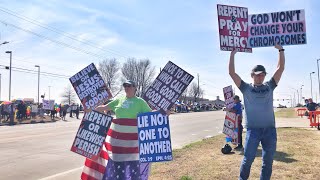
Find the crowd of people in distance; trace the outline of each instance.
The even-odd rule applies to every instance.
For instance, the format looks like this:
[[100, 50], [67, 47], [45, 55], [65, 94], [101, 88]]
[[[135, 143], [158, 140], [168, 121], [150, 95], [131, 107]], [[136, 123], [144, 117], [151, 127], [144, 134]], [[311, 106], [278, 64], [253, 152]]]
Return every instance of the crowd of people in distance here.
[[53, 109], [44, 109], [42, 103], [38, 104], [30, 102], [18, 101], [13, 101], [15, 102], [7, 103], [2, 103], [0, 106], [0, 122], [7, 122], [10, 120], [10, 116], [11, 112], [12, 111], [14, 119], [16, 119], [20, 122], [24, 120], [36, 119], [37, 115], [41, 118], [42, 118], [47, 115], [50, 116], [51, 120], [54, 120], [55, 117], [58, 117], [64, 120], [68, 112], [69, 113], [72, 118], [74, 113], [76, 118], [79, 119], [79, 114], [83, 109], [82, 105], [76, 104], [74, 103], [70, 105], [68, 104], [54, 104], [54, 105]]
[[202, 103], [204, 104], [194, 103], [195, 104], [190, 103], [186, 104], [182, 103], [178, 103], [174, 104], [171, 110], [177, 113], [187, 113], [191, 111], [195, 112], [206, 111], [210, 111], [219, 110], [223, 108], [224, 107], [219, 105], [213, 104], [208, 104]]

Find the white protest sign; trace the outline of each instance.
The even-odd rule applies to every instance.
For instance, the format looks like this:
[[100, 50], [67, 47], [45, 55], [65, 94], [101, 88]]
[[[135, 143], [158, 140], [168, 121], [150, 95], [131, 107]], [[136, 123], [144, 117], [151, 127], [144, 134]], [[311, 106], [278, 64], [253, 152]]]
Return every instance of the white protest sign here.
[[54, 110], [54, 105], [55, 101], [53, 100], [44, 100], [43, 98], [43, 109], [48, 110]]
[[159, 112], [150, 112], [138, 114], [138, 127], [139, 149], [139, 156], [140, 162], [151, 162], [172, 161], [172, 150], [170, 134], [169, 121], [168, 116], [164, 115]]

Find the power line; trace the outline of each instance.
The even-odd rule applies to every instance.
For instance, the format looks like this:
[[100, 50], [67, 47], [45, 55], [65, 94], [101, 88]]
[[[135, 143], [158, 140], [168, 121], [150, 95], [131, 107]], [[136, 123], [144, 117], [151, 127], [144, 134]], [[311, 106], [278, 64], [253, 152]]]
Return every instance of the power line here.
[[[69, 79], [70, 76], [69, 76], [58, 74], [46, 72], [41, 72], [40, 70], [40, 74], [44, 76], [46, 76], [58, 78], [64, 78]], [[22, 68], [16, 67], [12, 67], [12, 70], [20, 72], [23, 72], [31, 74], [37, 74], [38, 72], [39, 71], [33, 70]], [[7, 69], [8, 68], [5, 68], [9, 66], [1, 65], [0, 66], [1, 67], [3, 67], [3, 69]]]
[[[55, 69], [62, 70], [60, 69], [68, 70], [70, 69], [60, 67], [58, 66], [50, 65], [41, 63], [37, 63], [38, 65], [47, 66], [45, 67], [50, 67], [51, 69]], [[30, 64], [35, 63], [30, 61], [21, 60], [19, 56], [19, 59], [15, 57], [18, 57], [16, 56], [13, 58], [11, 58], [15, 61], [16, 61]], [[0, 57], [4, 57], [5, 56], [0, 56]], [[28, 59], [26, 58], [21, 58], [24, 59]], [[33, 57], [28, 57], [31, 58]], [[4, 62], [3, 60], [2, 62]]]
[[66, 32], [60, 30], [56, 28], [50, 26], [44, 25], [38, 21], [32, 19], [14, 12], [6, 8], [2, 7], [0, 7], [0, 11], [4, 12], [11, 15], [28, 22], [41, 27], [59, 34], [68, 38], [82, 43], [100, 50], [107, 51], [113, 54], [123, 57], [128, 58], [127, 56], [122, 54], [122, 53], [110, 49], [98, 47], [93, 43], [89, 41], [86, 41], [80, 40], [76, 38], [72, 35]]
[[43, 35], [37, 33], [30, 30], [25, 29], [21, 27], [15, 25], [2, 20], [0, 20], [0, 22], [6, 25], [7, 25], [11, 26], [15, 28], [23, 31], [34, 35], [39, 37], [53, 42], [58, 44], [69, 48], [86, 54], [94, 56], [100, 58], [104, 58], [103, 56], [87, 51], [80, 48], [75, 47], [63, 42], [54, 40], [47, 37]]

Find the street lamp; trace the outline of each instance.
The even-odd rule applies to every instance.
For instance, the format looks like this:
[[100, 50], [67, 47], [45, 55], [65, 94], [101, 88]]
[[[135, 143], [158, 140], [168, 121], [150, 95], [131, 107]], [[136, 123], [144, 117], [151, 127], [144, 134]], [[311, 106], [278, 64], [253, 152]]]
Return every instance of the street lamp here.
[[319, 71], [319, 63], [318, 63], [320, 59], [317, 59], [317, 65], [318, 75], [318, 79], [319, 93], [319, 98], [320, 96], [320, 84]]
[[[4, 53], [9, 53], [10, 55], [10, 67], [9, 71], [10, 69], [9, 82], [9, 102], [11, 99], [11, 79], [12, 63], [12, 51], [7, 51]], [[10, 120], [9, 125], [14, 125], [14, 119], [13, 115], [14, 117], [13, 110], [13, 104], [11, 104], [10, 109]]]
[[313, 99], [312, 86], [312, 79], [311, 75], [315, 73], [316, 72], [311, 72], [310, 74], [311, 88], [311, 98]]
[[1, 45], [8, 44], [10, 42], [7, 41], [5, 41], [0, 44]]
[[1, 73], [0, 75], [0, 101], [1, 99]]
[[50, 99], [50, 87], [52, 86], [48, 86], [49, 88], [49, 101]]
[[300, 91], [301, 99], [301, 104], [304, 102], [302, 101], [303, 99], [302, 92], [302, 87], [305, 85], [301, 85]]
[[9, 53], [10, 55], [10, 65], [9, 72], [10, 70], [9, 77], [9, 102], [11, 99], [11, 79], [12, 65], [12, 51], [7, 51], [4, 53]]
[[38, 106], [40, 104], [39, 97], [40, 96], [39, 92], [40, 78], [40, 66], [38, 65], [36, 65], [34, 66], [38, 68]]
[[[293, 103], [295, 106], [298, 105], [299, 101], [299, 94], [298, 89], [292, 88], [290, 88], [294, 90], [294, 103]], [[297, 100], [295, 97], [295, 92], [297, 92]]]

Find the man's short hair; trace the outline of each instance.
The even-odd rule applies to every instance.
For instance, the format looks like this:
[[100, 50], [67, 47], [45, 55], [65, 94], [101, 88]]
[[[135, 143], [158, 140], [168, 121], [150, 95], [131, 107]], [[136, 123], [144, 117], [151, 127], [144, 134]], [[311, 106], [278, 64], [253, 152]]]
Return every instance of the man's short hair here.
[[236, 95], [232, 98], [235, 100], [239, 100], [237, 101], [241, 102], [239, 97], [240, 96]]
[[267, 74], [264, 66], [260, 65], [256, 65], [252, 70], [252, 73], [257, 75], [263, 73]]

